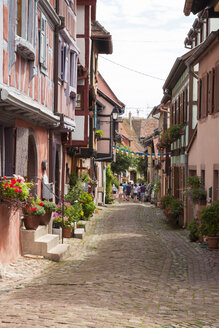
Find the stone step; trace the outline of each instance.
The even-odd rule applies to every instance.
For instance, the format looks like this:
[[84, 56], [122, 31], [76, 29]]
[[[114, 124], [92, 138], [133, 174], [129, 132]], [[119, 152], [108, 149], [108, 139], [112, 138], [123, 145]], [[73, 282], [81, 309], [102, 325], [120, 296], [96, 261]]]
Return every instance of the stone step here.
[[39, 247], [39, 251], [42, 253], [38, 255], [42, 255], [44, 256], [49, 250], [53, 248], [59, 244], [59, 236], [51, 234], [47, 234], [35, 240], [36, 247]]
[[66, 244], [60, 244], [56, 246], [49, 250], [49, 252], [44, 256], [46, 259], [50, 259], [50, 260], [58, 262], [62, 260], [70, 255], [70, 245]]
[[41, 225], [35, 230], [28, 230], [24, 227], [21, 227], [21, 235], [22, 239], [24, 237], [27, 242], [33, 242], [37, 239], [47, 234], [48, 234], [48, 226], [45, 226]]
[[74, 238], [83, 239], [83, 236], [85, 232], [84, 228], [76, 228], [74, 231]]

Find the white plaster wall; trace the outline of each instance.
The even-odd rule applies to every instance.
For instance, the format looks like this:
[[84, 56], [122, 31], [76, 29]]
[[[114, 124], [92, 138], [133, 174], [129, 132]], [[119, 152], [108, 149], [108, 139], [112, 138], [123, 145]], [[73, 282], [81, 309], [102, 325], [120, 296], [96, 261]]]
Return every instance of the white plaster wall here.
[[83, 67], [85, 67], [85, 39], [83, 38], [77, 38], [77, 45], [80, 51], [79, 58], [80, 62]]
[[210, 29], [209, 34], [213, 31], [215, 31], [219, 29], [219, 22], [218, 18], [211, 18], [210, 21], [209, 27], [210, 25], [209, 31]]
[[76, 127], [74, 132], [72, 132], [72, 140], [83, 141], [84, 139], [85, 121], [85, 117], [83, 116], [75, 116], [75, 119]]
[[77, 25], [76, 30], [77, 28], [77, 34], [84, 34], [85, 32], [85, 7], [83, 6], [77, 6]]

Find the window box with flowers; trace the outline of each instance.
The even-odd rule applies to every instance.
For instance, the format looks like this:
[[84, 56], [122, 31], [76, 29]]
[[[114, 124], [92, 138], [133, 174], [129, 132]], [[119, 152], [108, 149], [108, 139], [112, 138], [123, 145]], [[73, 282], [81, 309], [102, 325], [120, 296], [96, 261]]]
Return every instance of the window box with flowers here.
[[27, 230], [36, 230], [40, 223], [40, 217], [46, 214], [45, 210], [42, 206], [34, 204], [29, 205], [31, 206], [25, 206], [24, 210], [23, 208], [24, 216], [24, 225]]
[[186, 188], [184, 194], [185, 195], [191, 199], [194, 204], [205, 205], [206, 205], [206, 201], [207, 193], [203, 186], [202, 185], [199, 177], [197, 176], [189, 176], [187, 180]]
[[11, 178], [3, 177], [3, 178], [0, 184], [0, 197], [2, 202], [6, 202], [12, 206], [16, 208], [20, 208], [24, 207], [29, 196], [31, 190], [36, 184], [28, 182], [26, 182], [24, 178], [20, 176], [15, 175]]
[[160, 135], [159, 140], [157, 144], [157, 148], [160, 150], [167, 148], [173, 143], [179, 139], [184, 133], [183, 125], [173, 125], [168, 129], [166, 130]]

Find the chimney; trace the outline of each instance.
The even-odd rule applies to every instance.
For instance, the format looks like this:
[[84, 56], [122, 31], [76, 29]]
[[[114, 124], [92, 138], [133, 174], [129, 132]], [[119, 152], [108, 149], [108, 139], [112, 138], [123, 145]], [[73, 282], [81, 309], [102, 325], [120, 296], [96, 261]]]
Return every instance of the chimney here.
[[132, 115], [130, 111], [129, 113], [129, 122], [131, 129], [132, 127]]

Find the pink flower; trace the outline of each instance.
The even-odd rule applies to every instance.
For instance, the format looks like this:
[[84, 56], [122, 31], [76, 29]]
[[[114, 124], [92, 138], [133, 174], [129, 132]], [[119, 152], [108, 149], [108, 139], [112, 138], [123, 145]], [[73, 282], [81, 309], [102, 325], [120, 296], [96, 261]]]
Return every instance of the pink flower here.
[[22, 194], [22, 190], [19, 190], [19, 193]]
[[35, 186], [39, 186], [38, 182], [37, 184], [36, 182]]
[[17, 180], [18, 183], [21, 183], [22, 181], [19, 177]]

